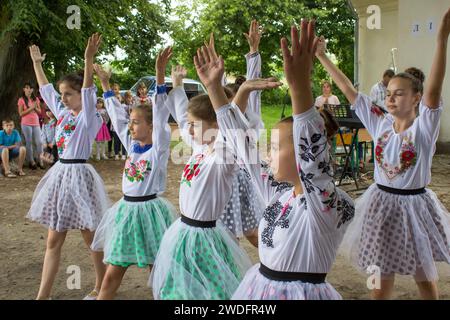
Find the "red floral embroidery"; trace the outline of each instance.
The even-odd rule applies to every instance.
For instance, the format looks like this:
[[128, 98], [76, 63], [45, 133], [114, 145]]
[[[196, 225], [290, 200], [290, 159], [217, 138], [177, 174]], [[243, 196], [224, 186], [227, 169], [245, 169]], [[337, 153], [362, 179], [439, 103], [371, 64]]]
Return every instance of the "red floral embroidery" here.
[[60, 117], [57, 123], [58, 127], [56, 131], [58, 142], [60, 144], [57, 144], [58, 150], [58, 152], [61, 156], [68, 143], [70, 139], [70, 138], [74, 131], [75, 131], [76, 127], [75, 119], [71, 118], [70, 117], [68, 121], [64, 126], [60, 127], [60, 125], [64, 119], [64, 117]]
[[381, 107], [375, 106], [377, 105], [372, 105], [371, 110], [371, 112], [378, 116], [384, 116], [384, 114], [380, 108]]
[[64, 149], [65, 144], [65, 140], [64, 136], [61, 136], [57, 142], [56, 142], [59, 155], [60, 153], [61, 155]]
[[183, 175], [181, 183], [186, 183], [190, 188], [191, 184], [191, 180], [195, 177], [199, 175], [201, 163], [205, 156], [201, 154], [196, 156], [194, 161], [192, 161], [186, 165], [183, 171]]
[[415, 156], [416, 155], [412, 152], [410, 151], [406, 151], [402, 153], [402, 160], [405, 161], [409, 162], [412, 161]]
[[380, 168], [383, 169], [389, 179], [392, 179], [405, 171], [416, 164], [417, 158], [417, 153], [414, 145], [409, 136], [404, 136], [403, 139], [399, 157], [400, 165], [393, 166], [389, 164], [384, 161], [384, 150], [388, 140], [390, 136], [387, 132], [378, 138], [378, 142], [375, 150], [376, 160]]

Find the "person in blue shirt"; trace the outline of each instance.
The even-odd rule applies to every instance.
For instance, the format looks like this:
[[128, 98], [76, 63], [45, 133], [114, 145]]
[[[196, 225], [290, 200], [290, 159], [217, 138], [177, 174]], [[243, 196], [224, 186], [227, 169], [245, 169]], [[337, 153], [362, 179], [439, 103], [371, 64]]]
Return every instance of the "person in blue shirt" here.
[[21, 139], [20, 135], [18, 131], [14, 129], [14, 123], [11, 119], [7, 119], [2, 121], [2, 126], [3, 130], [0, 131], [0, 148], [1, 160], [4, 171], [5, 176], [9, 178], [15, 178], [17, 175], [11, 172], [9, 164], [11, 159], [18, 158], [18, 172], [19, 176], [26, 176], [23, 170], [23, 166], [26, 154], [26, 148], [23, 146], [21, 146]]

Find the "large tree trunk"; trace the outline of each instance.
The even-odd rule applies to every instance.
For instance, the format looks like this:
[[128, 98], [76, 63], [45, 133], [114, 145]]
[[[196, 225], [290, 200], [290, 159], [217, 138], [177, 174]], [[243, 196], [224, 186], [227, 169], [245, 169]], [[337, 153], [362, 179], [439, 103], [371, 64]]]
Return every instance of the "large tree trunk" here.
[[20, 34], [15, 37], [11, 34], [6, 34], [2, 41], [0, 43], [0, 119], [11, 118], [15, 121], [16, 127], [20, 124], [17, 106], [17, 101], [22, 92], [22, 89], [25, 82], [30, 82], [35, 85], [35, 90], [37, 90], [36, 80], [30, 56], [29, 57], [27, 38]]

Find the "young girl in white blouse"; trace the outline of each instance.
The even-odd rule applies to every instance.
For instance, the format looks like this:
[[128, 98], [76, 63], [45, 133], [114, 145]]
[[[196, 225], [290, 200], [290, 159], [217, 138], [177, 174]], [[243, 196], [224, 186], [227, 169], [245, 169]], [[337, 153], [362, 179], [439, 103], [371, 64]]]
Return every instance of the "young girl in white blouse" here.
[[[92, 144], [102, 124], [101, 116], [96, 111], [96, 88], [93, 83], [93, 61], [101, 43], [101, 36], [97, 33], [89, 38], [85, 53], [85, 65], [84, 76], [75, 74], [66, 76], [59, 82], [60, 97], [53, 87], [48, 81], [43, 70], [42, 63], [45, 58], [37, 46], [31, 46], [30, 52], [39, 86], [41, 95], [51, 111], [58, 119], [56, 127], [56, 142], [60, 159], [47, 173], [40, 181], [35, 191], [30, 209], [27, 216], [32, 220], [40, 223], [48, 227], [47, 247], [44, 260], [41, 283], [37, 299], [49, 299], [52, 286], [58, 270], [61, 250], [68, 230], [81, 230], [82, 235], [88, 247], [91, 245], [95, 231], [104, 213], [109, 206], [109, 200], [101, 178], [92, 166], [85, 163], [91, 154]], [[96, 273], [96, 282], [94, 291], [86, 297], [91, 298], [100, 288], [105, 270], [102, 253], [92, 251], [92, 256]]]
[[448, 212], [432, 191], [426, 188], [431, 180], [431, 165], [439, 132], [442, 109], [441, 95], [446, 66], [447, 44], [450, 31], [450, 9], [444, 16], [438, 34], [436, 51], [428, 82], [424, 91], [420, 80], [407, 73], [399, 73], [390, 80], [387, 90], [386, 105], [388, 113], [386, 116], [375, 112], [371, 98], [356, 91], [349, 79], [326, 57], [324, 40], [320, 39], [317, 57], [353, 106], [353, 108], [376, 143], [374, 183], [356, 203], [357, 218], [350, 226], [348, 235], [344, 241], [346, 249], [356, 266], [362, 270], [379, 270], [381, 274], [381, 287], [372, 291], [372, 297], [376, 299], [387, 299], [391, 297], [394, 284], [395, 274], [413, 276], [423, 299], [438, 299], [436, 281], [438, 277], [435, 261], [442, 261], [450, 263], [450, 220]]
[[159, 195], [165, 191], [167, 172], [167, 164], [170, 153], [170, 143], [171, 131], [168, 123], [169, 111], [165, 106], [167, 98], [166, 88], [164, 77], [166, 66], [172, 54], [171, 48], [167, 48], [158, 55], [156, 62], [157, 78], [157, 90], [152, 104], [141, 104], [133, 107], [129, 118], [126, 110], [110, 89], [109, 84], [110, 74], [104, 71], [101, 67], [96, 65], [95, 69], [101, 81], [107, 110], [111, 118], [112, 124], [128, 154], [123, 174], [122, 187], [124, 197], [118, 202], [106, 213], [97, 230], [92, 247], [95, 250], [104, 250], [105, 257], [104, 261], [108, 266], [98, 299], [113, 299], [125, 273], [130, 265], [136, 265], [141, 268], [152, 267], [163, 236], [176, 216], [174, 207], [165, 199]]
[[[251, 182], [249, 175], [244, 166], [240, 166], [240, 170], [234, 175], [233, 180], [232, 193], [223, 213], [219, 219], [223, 222], [232, 233], [238, 238], [246, 237], [254, 246], [257, 246], [258, 236], [258, 226], [264, 209], [264, 205]], [[244, 33], [249, 45], [249, 53], [245, 55], [246, 63], [246, 79], [250, 80], [260, 78], [262, 65], [261, 58], [259, 51], [259, 46], [262, 35], [262, 30], [256, 20], [252, 20], [249, 29], [248, 33]], [[253, 113], [256, 119], [260, 119], [254, 125], [254, 129], [259, 130], [264, 128], [264, 124], [261, 119], [261, 91], [254, 91], [249, 95], [247, 113]], [[211, 34], [210, 42], [210, 46], [214, 51], [214, 38]], [[231, 95], [228, 97], [231, 102], [236, 92], [230, 89]], [[238, 88], [240, 85], [234, 84], [233, 86]]]
[[[195, 62], [200, 78], [207, 88], [217, 115], [218, 125], [227, 142], [229, 150], [247, 166], [253, 182], [265, 199], [268, 206], [259, 227], [259, 251], [261, 263], [250, 269], [233, 295], [233, 299], [337, 299], [341, 297], [325, 280], [326, 274], [330, 269], [347, 223], [353, 215], [352, 201], [345, 193], [335, 188], [330, 170], [328, 137], [323, 119], [315, 108], [310, 85], [310, 72], [312, 67], [314, 28], [312, 22], [309, 26], [309, 35], [303, 35], [300, 45], [296, 28], [292, 27], [293, 51], [291, 56], [284, 39], [283, 46], [285, 65], [285, 74], [293, 95], [294, 119], [288, 119], [279, 124], [279, 140], [273, 135], [273, 143], [271, 153], [271, 165], [274, 170], [276, 178], [292, 183], [295, 187], [287, 191], [279, 191], [261, 174], [262, 170], [256, 145], [257, 134], [249, 128], [252, 120], [245, 113], [249, 92], [279, 85], [274, 79], [259, 79], [247, 81], [240, 88], [231, 105], [218, 87], [223, 69], [223, 59], [210, 56], [208, 48]], [[306, 33], [307, 25], [306, 21], [302, 25], [302, 34]]]
[[[231, 197], [234, 176], [240, 168], [228, 146], [228, 139], [218, 138], [218, 125], [215, 113], [209, 95], [200, 95], [193, 98], [188, 103], [185, 94], [174, 95], [174, 101], [166, 104], [180, 128], [185, 142], [193, 148], [193, 153], [182, 173], [179, 198], [181, 217], [166, 231], [149, 281], [153, 289], [154, 299], [202, 299], [207, 300], [230, 299], [251, 264], [248, 256], [225, 226], [219, 219]], [[224, 71], [216, 78], [220, 93], [225, 95], [221, 82]], [[173, 91], [182, 86], [179, 78], [175, 77]], [[199, 72], [200, 80], [204, 80]]]

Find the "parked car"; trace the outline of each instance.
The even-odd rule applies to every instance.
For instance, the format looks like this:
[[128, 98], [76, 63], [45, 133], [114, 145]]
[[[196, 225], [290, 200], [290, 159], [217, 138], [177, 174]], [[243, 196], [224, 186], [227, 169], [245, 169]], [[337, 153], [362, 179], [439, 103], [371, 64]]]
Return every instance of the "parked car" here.
[[[183, 79], [183, 83], [186, 94], [189, 100], [190, 99], [198, 94], [202, 94], [207, 92], [204, 86], [198, 81], [191, 79]], [[147, 96], [151, 97], [155, 93], [156, 89], [156, 76], [144, 76], [137, 81], [129, 90], [135, 97], [137, 94], [137, 89], [142, 81], [147, 87]], [[165, 77], [165, 82], [168, 88], [168, 92], [173, 89], [172, 79], [169, 77]], [[171, 115], [168, 122], [173, 123], [176, 122]], [[123, 96], [127, 90], [120, 90], [121, 95]]]
[[[202, 84], [198, 81], [191, 79], [184, 79], [183, 82], [185, 91], [189, 99], [199, 94], [206, 93], [206, 90]], [[156, 89], [156, 76], [144, 76], [137, 81], [129, 90], [134, 94], [132, 95], [137, 95], [137, 90], [140, 83], [143, 82], [147, 87], [147, 95], [152, 96]], [[165, 77], [165, 81], [169, 92], [173, 88], [172, 79], [169, 77]], [[128, 90], [121, 90], [122, 95]]]

